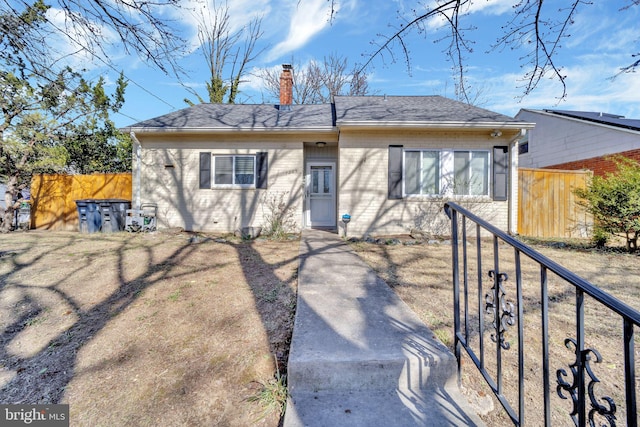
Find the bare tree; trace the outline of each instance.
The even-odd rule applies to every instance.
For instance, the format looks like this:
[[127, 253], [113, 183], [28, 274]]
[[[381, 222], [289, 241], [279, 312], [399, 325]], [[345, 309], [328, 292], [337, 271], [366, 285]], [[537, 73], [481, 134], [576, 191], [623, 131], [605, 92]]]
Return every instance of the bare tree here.
[[[540, 0], [520, 0], [514, 5], [511, 17], [502, 28], [504, 32], [492, 47], [492, 50], [525, 48], [525, 53], [522, 57], [523, 77], [523, 97], [532, 92], [543, 78], [556, 77], [562, 86], [561, 98], [566, 97], [566, 76], [563, 72], [561, 65], [556, 63], [557, 54], [564, 40], [570, 36], [570, 28], [578, 11], [594, 3], [592, 0], [569, 0], [561, 6]], [[469, 92], [469, 83], [466, 77], [466, 55], [473, 52], [473, 38], [469, 35], [477, 28], [466, 25], [465, 21], [471, 11], [474, 0], [434, 0], [427, 6], [412, 8], [414, 15], [409, 19], [403, 19], [402, 23], [394, 28], [391, 34], [379, 34], [381, 41], [359, 70], [362, 74], [376, 58], [394, 62], [400, 57], [405, 63], [410, 73], [411, 67], [411, 56], [407, 43], [407, 36], [413, 31], [427, 35], [427, 24], [434, 19], [442, 19], [445, 23], [446, 34], [433, 41], [446, 43], [444, 51], [452, 63], [456, 82], [457, 97], [469, 103], [473, 97]], [[621, 72], [635, 72], [640, 66], [640, 52], [631, 54], [634, 62], [621, 68]], [[327, 0], [330, 10], [332, 20], [335, 16], [339, 0]], [[627, 4], [619, 10], [622, 12], [640, 4], [640, 0], [626, 0]]]
[[[227, 103], [234, 103], [239, 93], [239, 87], [246, 72], [247, 66], [261, 54], [265, 48], [256, 51], [256, 43], [263, 35], [261, 28], [261, 18], [252, 19], [249, 24], [236, 31], [231, 29], [228, 3], [225, 1], [223, 5], [218, 6], [214, 1], [211, 9], [201, 9], [199, 14], [198, 37], [200, 42], [201, 50], [209, 71], [209, 80], [206, 84], [209, 102], [214, 103], [222, 103], [227, 95]], [[195, 89], [185, 86], [201, 103], [205, 102]], [[191, 100], [185, 99], [188, 104], [193, 104]], [[228, 78], [223, 77], [228, 72]]]
[[[314, 104], [331, 102], [334, 95], [345, 95], [360, 96], [370, 93], [366, 74], [358, 71], [355, 66], [349, 71], [347, 58], [332, 54], [319, 62], [314, 60], [305, 66], [297, 64], [293, 67], [293, 103], [298, 104]], [[277, 98], [280, 90], [280, 69], [264, 69], [260, 75], [267, 91], [270, 95]]]
[[[167, 9], [180, 7], [180, 0], [94, 0], [90, 1], [72, 0], [51, 0], [46, 3], [42, 0], [0, 0], [0, 58], [6, 63], [14, 65], [28, 72], [41, 74], [49, 70], [55, 75], [65, 65], [66, 56], [82, 52], [112, 67], [108, 47], [115, 45], [126, 53], [137, 54], [141, 59], [167, 73], [178, 73], [177, 59], [183, 51], [184, 43], [171, 26], [171, 21], [164, 19]], [[59, 52], [54, 40], [62, 40], [77, 50], [71, 53]], [[52, 19], [54, 14], [47, 11], [62, 13], [62, 19]]]

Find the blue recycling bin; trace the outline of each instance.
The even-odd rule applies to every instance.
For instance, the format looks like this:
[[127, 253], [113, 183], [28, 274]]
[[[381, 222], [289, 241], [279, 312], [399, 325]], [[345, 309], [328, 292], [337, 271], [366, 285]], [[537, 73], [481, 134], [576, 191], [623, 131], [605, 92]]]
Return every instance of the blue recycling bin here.
[[117, 232], [118, 230], [117, 220], [111, 212], [111, 203], [107, 198], [102, 200], [98, 200], [96, 201], [99, 208], [101, 223], [100, 231], [104, 233]]
[[87, 212], [87, 206], [88, 204], [86, 200], [75, 200], [76, 204], [78, 216], [78, 227], [80, 233], [88, 233]]
[[131, 201], [122, 199], [111, 199], [111, 211], [112, 215], [115, 219], [118, 227], [118, 231], [124, 231], [126, 222], [127, 210], [131, 209]]
[[101, 231], [105, 233], [124, 231], [125, 227], [127, 209], [130, 209], [131, 203], [129, 200], [119, 199], [103, 199], [101, 200], [97, 200], [100, 210], [101, 220]]
[[92, 233], [99, 232], [101, 228], [102, 222], [98, 203], [92, 199], [85, 199], [83, 200], [76, 200], [79, 223], [79, 231], [82, 233]]

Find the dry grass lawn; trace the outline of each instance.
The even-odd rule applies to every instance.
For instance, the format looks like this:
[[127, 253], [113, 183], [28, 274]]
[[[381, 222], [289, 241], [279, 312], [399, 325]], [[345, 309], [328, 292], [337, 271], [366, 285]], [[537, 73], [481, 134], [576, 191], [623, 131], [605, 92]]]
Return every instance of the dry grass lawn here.
[[276, 359], [282, 368], [286, 361], [295, 308], [298, 242], [246, 241], [168, 231], [145, 234], [90, 234], [30, 231], [2, 235], [0, 242], [0, 397], [1, 403], [69, 403], [72, 426], [160, 425], [277, 426], [280, 418], [277, 411], [264, 416], [263, 405], [250, 399], [274, 378]]
[[[73, 232], [33, 232], [5, 234], [0, 240], [0, 403], [69, 403], [73, 426], [155, 425], [277, 426], [281, 420], [278, 410], [265, 415], [264, 405], [252, 399], [273, 380], [277, 364], [284, 370], [292, 331], [297, 286], [298, 242], [250, 241], [169, 231], [141, 234], [124, 233], [83, 235]], [[381, 245], [359, 242], [351, 246], [400, 295], [446, 345], [453, 345], [451, 246], [447, 244]], [[634, 307], [640, 310], [640, 264], [637, 256], [617, 251], [599, 251], [579, 244], [559, 248], [537, 243], [534, 248]], [[586, 309], [586, 344], [600, 352], [603, 362], [591, 366], [602, 383], [595, 385], [595, 397], [611, 396], [617, 404], [617, 423], [624, 424], [625, 409], [622, 373], [621, 320], [587, 298]], [[571, 349], [564, 346], [565, 339], [575, 337], [574, 291], [554, 275], [549, 276], [551, 399], [553, 425], [570, 425], [571, 401], [558, 398], [555, 390], [557, 369], [568, 370], [575, 357]], [[542, 425], [540, 282], [539, 267], [525, 258], [523, 264], [525, 348], [525, 387], [526, 425]], [[515, 405], [517, 369], [517, 328], [513, 325], [504, 335], [513, 349], [503, 352], [505, 394]], [[515, 301], [513, 251], [500, 245], [501, 270], [510, 276], [504, 285], [508, 300]], [[477, 351], [480, 335], [477, 323], [478, 289], [470, 279], [470, 306], [469, 340]], [[481, 395], [492, 394], [468, 360], [463, 366], [463, 385]], [[486, 365], [495, 377], [495, 353], [488, 321], [482, 335], [487, 346]], [[492, 286], [486, 272], [492, 268], [492, 245], [483, 245], [483, 294]], [[496, 409], [483, 417], [489, 426], [512, 425], [496, 404]], [[470, 278], [478, 277], [474, 260], [469, 263]], [[471, 247], [469, 257], [476, 259]]]
[[[383, 245], [359, 242], [351, 245], [357, 252], [399, 295], [422, 319], [446, 345], [453, 348], [453, 309], [451, 244]], [[590, 248], [584, 244], [569, 244], [563, 247], [555, 247], [538, 241], [534, 248], [635, 308], [640, 310], [640, 264], [638, 256], [627, 254], [620, 250], [603, 251]], [[617, 425], [624, 425], [626, 418], [623, 372], [622, 321], [590, 298], [586, 298], [585, 309], [586, 327], [586, 346], [600, 351], [602, 363], [590, 363], [594, 373], [602, 382], [594, 387], [595, 396], [600, 404], [609, 405], [601, 397], [611, 396], [617, 404]], [[554, 275], [549, 275], [549, 301], [551, 314], [549, 321], [551, 405], [553, 426], [574, 426], [568, 415], [571, 411], [571, 399], [563, 400], [556, 394], [557, 370], [563, 369], [570, 374], [570, 365], [576, 359], [572, 348], [565, 347], [565, 339], [576, 337], [575, 293], [572, 287]], [[523, 271], [525, 362], [525, 421], [527, 426], [544, 425], [543, 415], [541, 327], [540, 266], [523, 256]], [[484, 242], [482, 252], [483, 297], [478, 305], [477, 273], [474, 244], [469, 247], [469, 284], [469, 340], [479, 352], [478, 306], [485, 307], [484, 294], [491, 289], [492, 283], [487, 274], [493, 267], [493, 248], [489, 242]], [[504, 375], [504, 394], [509, 397], [512, 405], [517, 409], [517, 324], [507, 330], [505, 336], [512, 349], [502, 352]], [[515, 303], [514, 251], [500, 244], [500, 271], [507, 273], [509, 278], [504, 284], [507, 299]], [[493, 395], [467, 356], [463, 364], [463, 386], [474, 390], [481, 395]], [[496, 379], [495, 345], [491, 340], [490, 320], [486, 320], [483, 334], [486, 351], [486, 365]], [[513, 425], [495, 400], [495, 409], [483, 417], [489, 426]], [[640, 360], [640, 343], [637, 338], [640, 331], [636, 329], [636, 360]], [[609, 425], [601, 418], [595, 417], [601, 424]], [[640, 388], [640, 377], [636, 380]]]

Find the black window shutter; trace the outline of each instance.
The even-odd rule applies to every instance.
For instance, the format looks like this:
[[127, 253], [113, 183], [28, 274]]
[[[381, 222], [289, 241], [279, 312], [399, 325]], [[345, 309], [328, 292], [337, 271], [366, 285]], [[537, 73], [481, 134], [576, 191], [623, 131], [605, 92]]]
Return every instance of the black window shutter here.
[[257, 173], [256, 178], [256, 188], [262, 189], [266, 189], [268, 185], [268, 152], [257, 152], [256, 155], [256, 169]]
[[202, 189], [211, 188], [211, 160], [212, 156], [211, 153], [205, 152], [201, 152], [200, 155], [199, 180], [199, 188]]
[[493, 149], [493, 200], [498, 201], [506, 201], [508, 198], [508, 187], [509, 165], [509, 153], [508, 146], [495, 146]]
[[389, 145], [388, 162], [388, 199], [402, 199], [403, 196], [402, 191], [402, 181], [403, 177], [402, 164], [403, 145]]

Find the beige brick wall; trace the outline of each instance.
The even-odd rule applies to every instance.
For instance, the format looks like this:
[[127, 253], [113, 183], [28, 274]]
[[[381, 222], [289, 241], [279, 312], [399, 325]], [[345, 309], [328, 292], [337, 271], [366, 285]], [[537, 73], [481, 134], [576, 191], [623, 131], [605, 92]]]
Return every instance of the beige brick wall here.
[[[504, 132], [501, 138], [489, 138], [489, 131], [477, 132], [462, 131], [455, 133], [448, 131], [420, 132], [405, 132], [401, 134], [381, 131], [365, 133], [348, 132], [343, 130], [340, 137], [339, 163], [340, 167], [338, 211], [339, 217], [348, 212], [352, 217], [347, 229], [350, 236], [407, 234], [412, 228], [420, 228], [434, 234], [445, 235], [449, 233], [449, 222], [443, 211], [445, 199], [424, 197], [395, 200], [387, 200], [388, 184], [388, 145], [402, 145], [406, 148], [492, 149], [494, 145], [507, 145], [515, 135]], [[508, 229], [508, 202], [495, 202], [488, 196], [466, 198], [461, 196], [454, 200], [503, 230]]]
[[[264, 135], [253, 141], [231, 134], [223, 136], [173, 135], [165, 136], [138, 134], [142, 148], [141, 203], [152, 202], [159, 204], [159, 227], [177, 227], [197, 231], [232, 232], [240, 227], [264, 225], [264, 199], [282, 196], [293, 211], [297, 227], [303, 227], [304, 170], [303, 141], [316, 140], [308, 135]], [[387, 200], [388, 164], [388, 145], [402, 145], [406, 148], [490, 149], [496, 145], [508, 145], [515, 133], [504, 132], [501, 138], [489, 138], [490, 131], [447, 131], [416, 132], [379, 131], [373, 132], [341, 130], [338, 152], [338, 189], [337, 212], [338, 219], [347, 212], [353, 216], [348, 228], [349, 235], [384, 235], [403, 234], [414, 228], [421, 228], [436, 234], [447, 234], [449, 229], [448, 221], [442, 210], [445, 200], [441, 198], [413, 198], [398, 200]], [[219, 154], [252, 154], [267, 150], [269, 158], [268, 189], [199, 189], [199, 153], [204, 151]], [[455, 200], [501, 229], [508, 230], [509, 202], [494, 202], [490, 197]]]
[[[164, 137], [137, 135], [142, 147], [141, 203], [153, 202], [158, 204], [158, 227], [180, 227], [186, 230], [197, 231], [232, 232], [244, 226], [264, 226], [264, 215], [269, 212], [264, 203], [265, 199], [283, 199], [294, 212], [294, 219], [299, 229], [302, 223], [303, 173], [303, 152], [301, 138], [294, 136], [264, 136], [258, 141], [247, 141], [232, 135], [211, 137], [198, 136]], [[268, 151], [268, 189], [199, 189], [199, 152], [209, 152], [216, 154], [251, 154]]]

